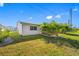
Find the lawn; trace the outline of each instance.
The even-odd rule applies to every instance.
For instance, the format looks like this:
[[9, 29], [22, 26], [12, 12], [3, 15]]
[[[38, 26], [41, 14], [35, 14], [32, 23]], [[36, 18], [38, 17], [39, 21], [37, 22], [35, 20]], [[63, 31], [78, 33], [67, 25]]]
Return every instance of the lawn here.
[[1, 47], [0, 48], [0, 55], [5, 56], [78, 56], [79, 54], [79, 41], [78, 43], [79, 39], [79, 36], [75, 36], [63, 34], [61, 34], [59, 35], [63, 37], [53, 38], [51, 38], [40, 35], [26, 36], [25, 36], [23, 40], [20, 40], [11, 44]]

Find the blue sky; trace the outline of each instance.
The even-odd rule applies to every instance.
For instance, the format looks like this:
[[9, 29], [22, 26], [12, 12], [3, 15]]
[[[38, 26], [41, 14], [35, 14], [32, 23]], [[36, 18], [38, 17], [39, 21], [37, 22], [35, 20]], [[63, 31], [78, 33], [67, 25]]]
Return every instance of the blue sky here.
[[0, 4], [0, 24], [2, 24], [6, 26], [16, 26], [16, 22], [18, 21], [22, 21], [26, 22], [35, 23], [50, 22], [50, 21], [55, 20], [59, 22], [67, 23], [69, 18], [69, 9], [72, 8], [73, 12], [72, 10], [73, 15], [72, 13], [73, 16], [72, 21], [74, 22], [72, 22], [74, 26], [79, 27], [79, 4], [75, 3], [77, 4], [71, 3], [73, 4], [66, 4], [62, 3], [64, 4], [60, 3], [61, 4], [57, 3], [7, 3], [3, 4]]

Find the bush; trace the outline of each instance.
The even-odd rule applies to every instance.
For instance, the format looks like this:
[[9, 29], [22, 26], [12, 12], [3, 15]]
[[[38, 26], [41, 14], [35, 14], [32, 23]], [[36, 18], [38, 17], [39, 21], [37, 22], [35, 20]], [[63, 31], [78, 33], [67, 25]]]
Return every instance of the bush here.
[[6, 29], [4, 31], [0, 31], [0, 42], [2, 42], [5, 38], [9, 37], [13, 39], [14, 40], [16, 40], [20, 38], [20, 36], [18, 32], [13, 32]]
[[8, 34], [9, 36], [9, 31], [7, 30], [3, 30], [5, 31], [0, 31], [0, 42], [4, 41], [2, 40], [6, 38], [7, 38]]
[[9, 32], [9, 37], [10, 37], [15, 40], [19, 39], [20, 37], [19, 33], [17, 32]]

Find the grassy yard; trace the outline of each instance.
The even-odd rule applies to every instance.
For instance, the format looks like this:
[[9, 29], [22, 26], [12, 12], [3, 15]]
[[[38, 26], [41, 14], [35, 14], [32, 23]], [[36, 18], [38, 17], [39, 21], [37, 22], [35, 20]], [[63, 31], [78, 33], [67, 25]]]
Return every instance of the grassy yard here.
[[63, 34], [61, 34], [59, 35], [63, 37], [53, 38], [45, 37], [40, 35], [28, 36], [27, 35], [24, 39], [20, 41], [20, 40], [17, 42], [15, 42], [11, 44], [7, 45], [3, 47], [0, 47], [0, 55], [5, 56], [64, 56], [62, 55], [67, 56], [65, 55], [70, 56], [75, 56], [79, 55], [79, 36], [75, 36]]

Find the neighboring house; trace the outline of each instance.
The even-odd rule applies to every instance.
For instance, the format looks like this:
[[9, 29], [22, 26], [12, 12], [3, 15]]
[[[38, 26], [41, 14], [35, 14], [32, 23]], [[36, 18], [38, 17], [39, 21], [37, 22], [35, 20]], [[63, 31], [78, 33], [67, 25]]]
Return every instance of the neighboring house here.
[[7, 29], [11, 31], [17, 31], [16, 27], [10, 26], [5, 26], [5, 29]]
[[41, 34], [41, 32], [40, 28], [38, 24], [35, 24], [23, 22], [18, 22], [17, 25], [17, 29], [20, 35], [32, 35]]
[[5, 29], [12, 31], [16, 31], [17, 30], [16, 27], [10, 26], [3, 26], [1, 23], [0, 26], [0, 30], [5, 31], [3, 30], [7, 30]]
[[0, 29], [6, 28], [5, 27], [5, 25], [4, 27], [1, 23], [0, 25]]

